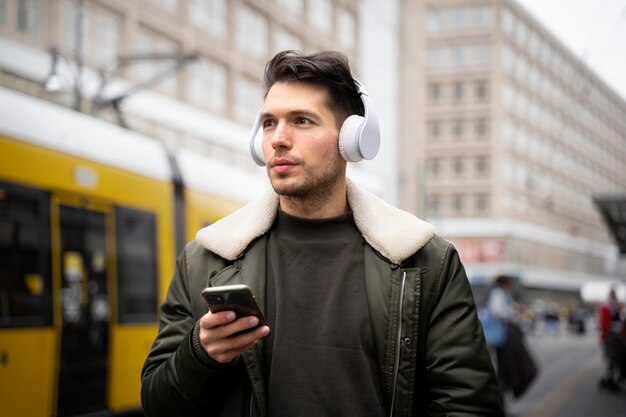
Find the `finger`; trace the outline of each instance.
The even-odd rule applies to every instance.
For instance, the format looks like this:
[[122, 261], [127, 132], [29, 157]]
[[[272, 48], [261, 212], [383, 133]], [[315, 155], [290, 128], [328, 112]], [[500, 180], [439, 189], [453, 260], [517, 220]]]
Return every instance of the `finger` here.
[[229, 337], [238, 333], [244, 332], [258, 326], [259, 322], [258, 318], [253, 316], [241, 318], [229, 323], [225, 324], [221, 326], [216, 327], [212, 329], [214, 337], [219, 338], [225, 338]]
[[236, 319], [236, 314], [232, 311], [225, 311], [214, 313], [209, 312], [203, 316], [200, 320], [200, 326], [205, 329], [209, 329], [226, 324], [232, 322]]
[[259, 340], [268, 335], [270, 331], [269, 327], [265, 326], [251, 330], [240, 330], [230, 334], [231, 329], [227, 331], [228, 335], [224, 337], [222, 333], [223, 327], [214, 329], [210, 331], [206, 331], [205, 334], [200, 333], [200, 339], [201, 343], [209, 355], [213, 357], [232, 351], [239, 351], [249, 345], [255, 344]]
[[236, 357], [252, 348], [258, 341], [267, 336], [270, 332], [269, 326], [262, 326], [262, 327], [220, 340], [205, 347], [205, 349], [212, 358], [223, 363], [232, 361]]
[[237, 349], [250, 343], [255, 343], [268, 335], [271, 329], [267, 326], [263, 326], [250, 330], [241, 332], [229, 337], [228, 340], [232, 349]]
[[235, 351], [240, 352], [248, 349], [260, 340], [269, 334], [270, 328], [265, 326], [259, 328], [238, 333], [225, 339], [222, 339], [221, 348], [223, 352], [230, 352]]
[[[263, 330], [258, 335], [252, 334], [247, 337], [253, 337], [249, 340], [235, 340], [233, 345], [233, 340], [225, 341], [234, 335], [248, 333], [247, 331], [258, 325], [258, 318], [253, 316], [248, 316], [229, 323], [213, 326], [210, 316], [206, 318], [207, 325], [204, 328], [201, 322], [199, 336], [201, 344], [206, 348], [210, 345], [214, 344], [213, 348], [221, 352], [224, 352], [232, 347], [237, 348], [252, 341], [252, 339], [258, 339], [267, 335], [269, 331], [269, 327], [263, 326], [268, 330]], [[215, 321], [220, 322], [216, 317]], [[200, 321], [205, 319], [204, 317]]]

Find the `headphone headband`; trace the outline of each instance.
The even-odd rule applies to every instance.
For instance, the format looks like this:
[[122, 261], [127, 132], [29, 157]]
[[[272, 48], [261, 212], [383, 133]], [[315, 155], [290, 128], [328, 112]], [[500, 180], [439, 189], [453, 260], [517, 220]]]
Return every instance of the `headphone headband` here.
[[380, 143], [380, 131], [378, 118], [372, 102], [364, 88], [358, 80], [354, 79], [354, 81], [364, 106], [364, 119], [362, 126], [361, 133], [359, 137], [359, 147], [362, 158], [367, 160], [371, 160], [377, 155]]

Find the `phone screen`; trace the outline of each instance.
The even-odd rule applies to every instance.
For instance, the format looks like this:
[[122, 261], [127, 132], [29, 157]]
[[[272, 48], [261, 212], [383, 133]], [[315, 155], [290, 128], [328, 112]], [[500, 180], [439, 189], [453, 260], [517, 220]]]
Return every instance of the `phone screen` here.
[[202, 293], [210, 311], [214, 313], [222, 311], [234, 311], [238, 317], [255, 316], [259, 319], [259, 326], [267, 325], [266, 320], [256, 301], [254, 296], [249, 287], [242, 285], [231, 285], [233, 286], [210, 287], [205, 288]]

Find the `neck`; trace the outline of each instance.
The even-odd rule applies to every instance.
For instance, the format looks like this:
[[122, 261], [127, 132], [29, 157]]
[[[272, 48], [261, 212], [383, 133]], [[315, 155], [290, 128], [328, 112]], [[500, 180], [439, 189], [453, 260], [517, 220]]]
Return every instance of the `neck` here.
[[345, 179], [334, 185], [331, 189], [327, 189], [325, 193], [311, 193], [304, 196], [279, 196], [280, 207], [287, 214], [297, 217], [309, 219], [319, 219], [335, 217], [347, 212], [349, 209], [347, 199], [347, 192]]

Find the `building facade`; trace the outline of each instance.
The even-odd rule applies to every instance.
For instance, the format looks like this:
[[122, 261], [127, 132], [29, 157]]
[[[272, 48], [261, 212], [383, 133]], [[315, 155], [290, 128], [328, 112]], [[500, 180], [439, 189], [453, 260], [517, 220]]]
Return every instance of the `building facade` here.
[[402, 85], [401, 158], [402, 207], [420, 214], [438, 226], [439, 232], [455, 242], [474, 282], [485, 282], [502, 272], [515, 274], [528, 286], [577, 291], [583, 283], [592, 280], [615, 279], [619, 273], [617, 249], [593, 201], [595, 195], [624, 193], [626, 189], [626, 103], [519, 5], [511, 0], [445, 0], [441, 1], [403, 2], [402, 50], [407, 54], [400, 65]]
[[[119, 0], [0, 0], [0, 85], [70, 107], [116, 123], [123, 117], [124, 124], [131, 129], [162, 141], [171, 149], [182, 148], [229, 163], [232, 168], [245, 171], [254, 176], [265, 175], [250, 159], [247, 140], [250, 129], [264, 100], [263, 71], [268, 59], [280, 50], [293, 49], [309, 52], [321, 50], [338, 50], [346, 54], [356, 76], [362, 76], [361, 64], [368, 54], [362, 44], [362, 0], [139, 0], [130, 2]], [[350, 171], [356, 179], [380, 194], [386, 193], [383, 182], [361, 165], [351, 164]], [[121, 110], [116, 114], [114, 103]]]

